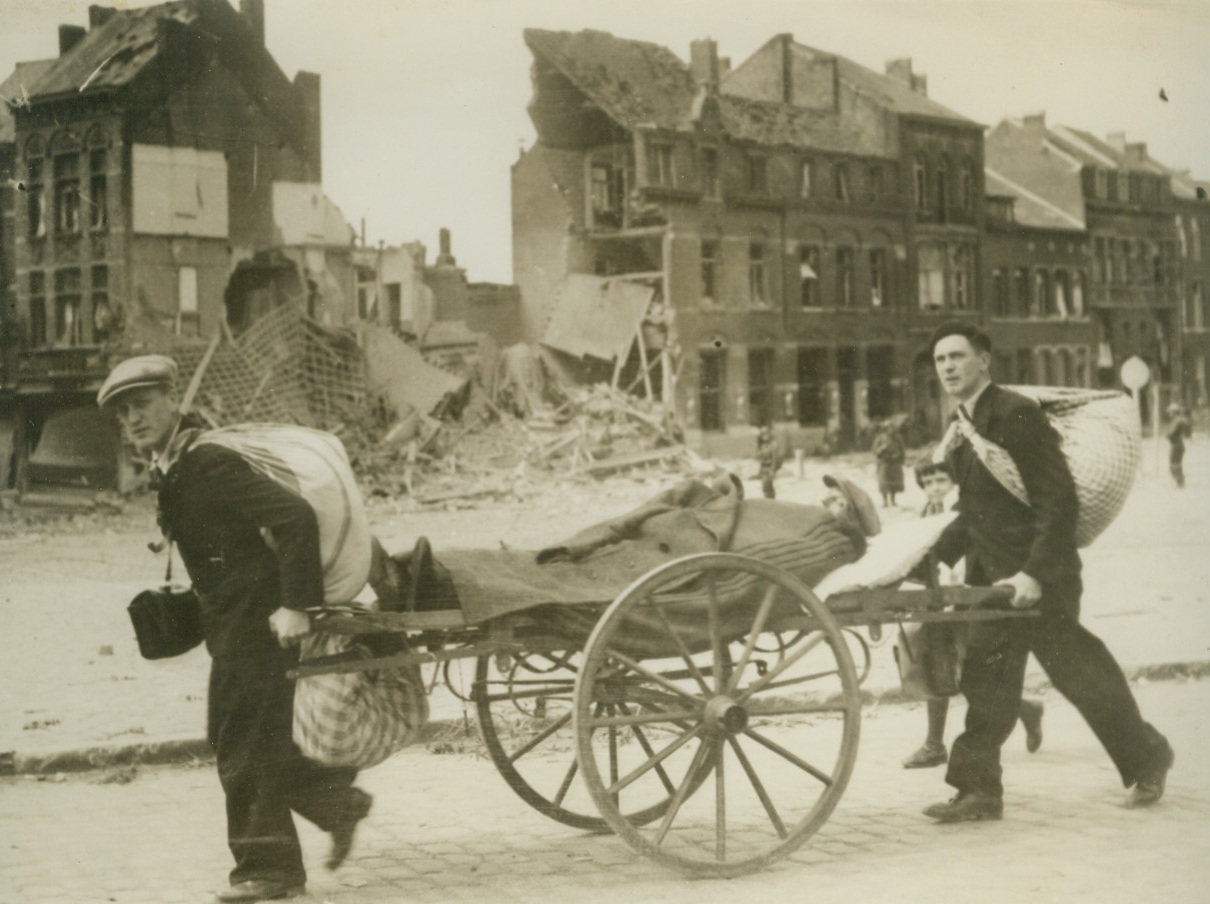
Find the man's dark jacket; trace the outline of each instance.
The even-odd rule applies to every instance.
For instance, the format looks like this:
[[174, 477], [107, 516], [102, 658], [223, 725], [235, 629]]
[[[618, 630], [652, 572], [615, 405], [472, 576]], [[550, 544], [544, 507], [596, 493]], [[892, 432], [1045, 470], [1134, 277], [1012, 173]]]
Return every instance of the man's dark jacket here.
[[[165, 476], [159, 492], [161, 525], [174, 541], [202, 602], [203, 625], [208, 649], [214, 657], [255, 656], [275, 651], [278, 645], [269, 628], [268, 616], [279, 607], [300, 611], [323, 603], [323, 576], [316, 516], [305, 500], [255, 470], [239, 454], [215, 444], [196, 443], [188, 446]], [[267, 542], [261, 528], [268, 530], [275, 549]]]
[[970, 417], [979, 435], [1007, 450], [1021, 474], [1031, 505], [1025, 505], [1003, 487], [977, 457], [969, 440], [952, 445], [946, 456], [959, 489], [959, 516], [943, 534], [936, 549], [941, 559], [951, 565], [966, 555], [968, 584], [990, 584], [1023, 571], [1043, 584], [1043, 605], [1054, 603], [1065, 609], [1078, 603], [1081, 564], [1075, 541], [1078, 502], [1073, 479], [1060, 446], [1060, 438], [1035, 401], [991, 383], [980, 396]]

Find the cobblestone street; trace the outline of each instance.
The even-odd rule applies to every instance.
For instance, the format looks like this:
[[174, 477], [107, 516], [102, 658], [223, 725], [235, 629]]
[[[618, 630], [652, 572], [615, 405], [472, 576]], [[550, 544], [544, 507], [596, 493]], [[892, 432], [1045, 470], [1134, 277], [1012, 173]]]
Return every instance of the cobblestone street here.
[[[303, 822], [300, 829], [311, 874], [307, 901], [339, 904], [409, 901], [438, 902], [727, 902], [763, 899], [907, 904], [976, 899], [987, 902], [1210, 902], [1210, 782], [1201, 766], [1210, 760], [1210, 682], [1156, 682], [1137, 690], [1145, 715], [1168, 734], [1178, 754], [1165, 799], [1151, 811], [1126, 810], [1116, 773], [1075, 711], [1054, 693], [1046, 694], [1045, 742], [1038, 754], [1027, 755], [1018, 733], [1005, 746], [1006, 810], [1003, 822], [937, 827], [919, 813], [922, 807], [949, 795], [940, 769], [904, 771], [898, 761], [923, 735], [924, 712], [918, 705], [867, 708], [855, 774], [836, 813], [798, 853], [755, 875], [735, 880], [690, 880], [644, 859], [613, 836], [581, 833], [547, 820], [516, 798], [486, 760], [464, 754], [436, 755], [413, 749], [364, 774], [359, 782], [377, 798], [347, 866], [335, 875], [321, 870], [328, 839]], [[229, 860], [224, 844], [222, 797], [211, 767], [144, 767], [130, 784], [102, 783], [111, 773], [75, 773], [59, 781], [18, 775], [0, 783], [0, 830], [3, 834], [0, 899], [4, 904], [163, 903], [206, 901], [224, 882]]]

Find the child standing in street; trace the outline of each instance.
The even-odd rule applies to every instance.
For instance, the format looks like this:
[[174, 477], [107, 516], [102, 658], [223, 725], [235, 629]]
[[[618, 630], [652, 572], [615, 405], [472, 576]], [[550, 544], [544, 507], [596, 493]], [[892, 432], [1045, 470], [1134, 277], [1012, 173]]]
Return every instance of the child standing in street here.
[[[948, 697], [935, 697], [927, 701], [927, 731], [925, 743], [902, 762], [905, 769], [926, 768], [947, 763], [947, 751], [944, 738], [949, 702]], [[916, 481], [926, 494], [926, 502], [921, 512], [922, 517], [942, 514], [948, 510], [946, 499], [956, 488], [949, 466], [944, 462], [933, 462], [931, 455], [924, 455], [914, 466]], [[1026, 731], [1026, 745], [1029, 752], [1035, 752], [1040, 746], [1042, 739], [1041, 725], [1043, 703], [1022, 699], [1019, 718]], [[951, 582], [943, 579], [943, 583]]]

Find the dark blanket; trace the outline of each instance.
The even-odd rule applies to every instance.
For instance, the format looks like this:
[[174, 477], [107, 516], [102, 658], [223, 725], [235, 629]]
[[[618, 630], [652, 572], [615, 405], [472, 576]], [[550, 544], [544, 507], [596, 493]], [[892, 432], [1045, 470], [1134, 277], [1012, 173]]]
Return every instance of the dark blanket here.
[[418, 601], [422, 608], [450, 608], [460, 605], [468, 623], [475, 624], [515, 611], [547, 604], [607, 604], [638, 578], [658, 566], [690, 554], [725, 550], [745, 554], [782, 567], [811, 587], [836, 568], [856, 560], [864, 549], [864, 539], [855, 527], [835, 518], [825, 508], [764, 500], [744, 500], [737, 480], [727, 478], [712, 482], [686, 479], [627, 515], [594, 526], [542, 551], [474, 550], [444, 550], [436, 556], [451, 578], [453, 599]]

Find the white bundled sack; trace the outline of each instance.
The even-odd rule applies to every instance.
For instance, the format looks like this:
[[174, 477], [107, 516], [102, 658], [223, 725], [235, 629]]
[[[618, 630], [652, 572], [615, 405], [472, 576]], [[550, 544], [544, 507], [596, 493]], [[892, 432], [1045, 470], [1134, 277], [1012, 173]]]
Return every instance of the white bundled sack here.
[[294, 425], [251, 423], [203, 431], [195, 442], [215, 444], [236, 452], [255, 469], [305, 500], [315, 512], [318, 521], [321, 558], [323, 567], [325, 603], [345, 603], [353, 600], [365, 586], [370, 574], [373, 542], [363, 503], [344, 446], [338, 438], [330, 433]]
[[[1119, 392], [1057, 387], [1010, 386], [1006, 388], [1036, 401], [1060, 437], [1062, 450], [1072, 474], [1079, 503], [1075, 540], [1079, 548], [1089, 546], [1119, 514], [1128, 496], [1138, 469], [1141, 452], [1140, 424], [1136, 403], [1128, 396]], [[1024, 483], [1014, 462], [1006, 450], [974, 432], [973, 423], [960, 419], [953, 423], [934, 456], [940, 460], [957, 433], [966, 434], [981, 462], [1004, 487], [1027, 506], [1029, 501]]]

